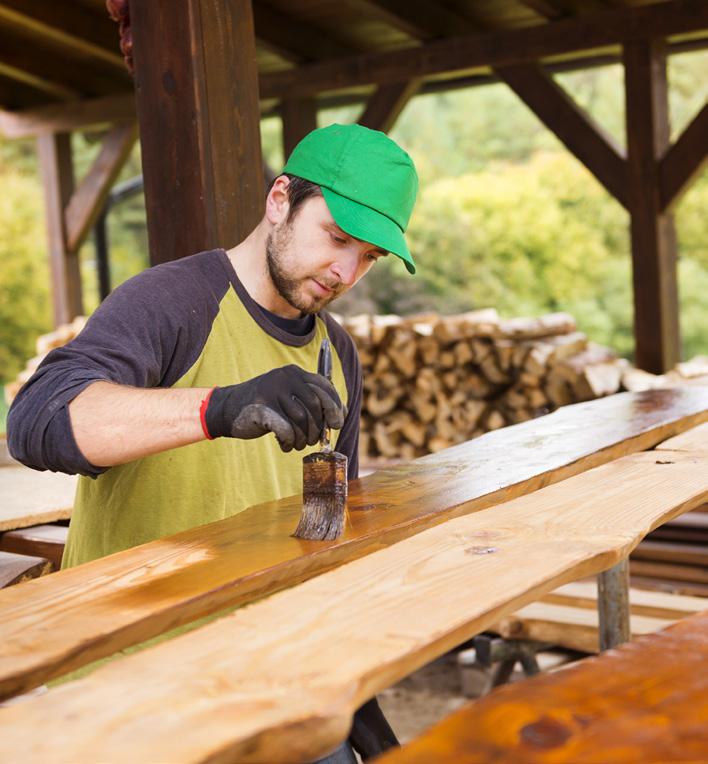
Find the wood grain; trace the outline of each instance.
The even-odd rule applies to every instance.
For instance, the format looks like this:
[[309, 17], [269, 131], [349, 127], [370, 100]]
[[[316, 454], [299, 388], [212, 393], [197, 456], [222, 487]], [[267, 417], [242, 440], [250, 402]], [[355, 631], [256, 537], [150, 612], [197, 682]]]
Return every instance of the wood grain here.
[[494, 432], [407, 465], [389, 468], [350, 483], [348, 525], [342, 538], [334, 542], [308, 542], [291, 538], [300, 513], [299, 496], [259, 506], [225, 520], [204, 526], [26, 584], [21, 593], [0, 592], [0, 645], [0, 697], [10, 696], [131, 645], [228, 606], [242, 603], [297, 583], [333, 567], [375, 551], [453, 517], [468, 514], [537, 489], [634, 451], [648, 448], [674, 434], [708, 419], [708, 390], [703, 388], [678, 389], [621, 395], [567, 407], [545, 417]]
[[[303, 761], [324, 754], [347, 735], [352, 712], [367, 698], [516, 609], [569, 580], [599, 572], [623, 558], [650, 529], [708, 497], [708, 456], [675, 452], [671, 464], [658, 464], [653, 453], [632, 455], [493, 508], [450, 521], [245, 608], [203, 628], [105, 666], [88, 677], [2, 712], [0, 724], [4, 755], [27, 762], [55, 761], [58, 749], [68, 762], [168, 761], [172, 762]], [[38, 718], [42, 718], [42, 736], [36, 734]]]
[[78, 477], [56, 473], [36, 471], [19, 465], [0, 468], [0, 526], [0, 532], [70, 518]]
[[662, 631], [557, 672], [494, 690], [490, 695], [463, 708], [408, 745], [377, 760], [382, 764], [488, 764], [535, 764], [559, 762], [578, 764], [663, 764], [667, 762], [700, 762], [708, 760], [708, 704], [704, 701], [708, 695], [708, 610]]
[[690, 451], [703, 450], [708, 450], [708, 422], [687, 430], [678, 435], [664, 441], [656, 446], [656, 450], [686, 450]]

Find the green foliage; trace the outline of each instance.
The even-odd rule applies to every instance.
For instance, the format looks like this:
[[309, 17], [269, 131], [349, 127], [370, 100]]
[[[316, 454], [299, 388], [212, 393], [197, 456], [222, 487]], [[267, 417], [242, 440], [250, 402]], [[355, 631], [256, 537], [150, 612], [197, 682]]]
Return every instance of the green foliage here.
[[0, 380], [6, 381], [14, 377], [24, 365], [24, 361], [34, 355], [34, 342], [37, 336], [50, 329], [50, 316], [48, 294], [49, 279], [43, 219], [43, 202], [40, 188], [35, 178], [3, 163], [0, 167], [0, 183], [3, 189], [0, 200]]

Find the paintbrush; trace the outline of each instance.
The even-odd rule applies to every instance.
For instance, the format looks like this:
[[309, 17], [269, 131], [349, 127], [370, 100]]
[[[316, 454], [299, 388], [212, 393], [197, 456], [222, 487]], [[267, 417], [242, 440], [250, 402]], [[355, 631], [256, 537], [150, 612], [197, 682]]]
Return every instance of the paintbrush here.
[[[298, 525], [293, 536], [310, 540], [333, 540], [338, 538], [344, 531], [347, 493], [347, 457], [343, 454], [333, 451], [330, 442], [330, 429], [325, 427], [320, 442], [321, 450], [303, 458], [303, 508]], [[318, 360], [318, 373], [332, 382], [332, 354], [329, 340], [324, 338], [321, 345]]]

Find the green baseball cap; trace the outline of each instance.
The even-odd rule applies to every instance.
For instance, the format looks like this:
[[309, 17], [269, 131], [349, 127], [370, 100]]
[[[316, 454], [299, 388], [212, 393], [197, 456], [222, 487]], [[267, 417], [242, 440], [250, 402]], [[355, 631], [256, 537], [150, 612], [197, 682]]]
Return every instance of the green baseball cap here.
[[415, 265], [403, 235], [407, 228], [415, 202], [418, 186], [418, 178], [412, 158], [383, 132], [372, 130], [357, 124], [334, 124], [311, 132], [295, 146], [282, 172], [300, 177], [320, 186], [329, 210], [338, 226], [349, 235], [380, 247], [402, 258], [409, 273], [415, 273]]

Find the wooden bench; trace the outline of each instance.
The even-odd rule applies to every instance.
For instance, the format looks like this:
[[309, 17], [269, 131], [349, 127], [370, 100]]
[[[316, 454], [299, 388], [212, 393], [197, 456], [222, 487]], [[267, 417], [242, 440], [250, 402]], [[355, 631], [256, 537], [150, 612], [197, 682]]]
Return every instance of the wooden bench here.
[[11, 531], [0, 534], [0, 551], [11, 552], [22, 555], [40, 556], [51, 561], [53, 571], [60, 568], [63, 553], [67, 538], [68, 528], [62, 525], [48, 525], [31, 526]]
[[77, 484], [77, 477], [57, 473], [36, 471], [16, 463], [9, 466], [0, 466], [0, 532], [42, 524], [70, 518]]
[[498, 764], [535, 764], [595, 762], [605, 764], [621, 764], [708, 761], [708, 609], [664, 630], [556, 672], [497, 689], [481, 700], [470, 703], [409, 744], [376, 759], [377, 764], [486, 764], [493, 761]]
[[[657, 452], [636, 453], [501, 504], [449, 520], [270, 597], [190, 633], [99, 668], [88, 677], [0, 712], [0, 728], [5, 756], [29, 762], [55, 761], [58, 750], [66, 761], [159, 761], [182, 762], [229, 761], [305, 761], [330, 751], [346, 736], [353, 711], [372, 695], [514, 611], [564, 583], [609, 569], [626, 556], [645, 534], [659, 524], [706, 501], [708, 494], [708, 453], [676, 452], [657, 458]], [[77, 618], [76, 647], [84, 622]], [[42, 719], [42, 734], [37, 736], [37, 720]]]

